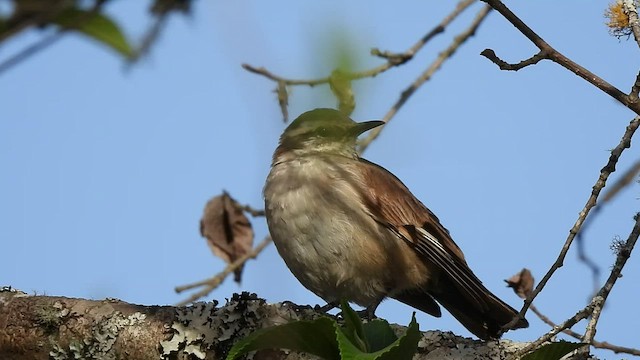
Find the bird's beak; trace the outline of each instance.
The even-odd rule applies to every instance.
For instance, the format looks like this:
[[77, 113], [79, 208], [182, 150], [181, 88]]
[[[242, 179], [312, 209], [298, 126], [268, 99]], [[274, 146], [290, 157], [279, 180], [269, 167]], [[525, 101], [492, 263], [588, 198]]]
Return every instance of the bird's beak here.
[[365, 132], [374, 128], [385, 124], [385, 122], [376, 120], [377, 121], [368, 121], [356, 123], [356, 124], [352, 130], [351, 130], [354, 135], [359, 135]]

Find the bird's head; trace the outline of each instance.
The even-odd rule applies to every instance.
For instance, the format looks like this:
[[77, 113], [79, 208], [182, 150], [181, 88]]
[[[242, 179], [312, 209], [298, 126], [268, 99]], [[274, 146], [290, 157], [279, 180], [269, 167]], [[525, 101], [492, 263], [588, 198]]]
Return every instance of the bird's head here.
[[384, 124], [384, 121], [376, 121], [356, 122], [335, 109], [320, 108], [303, 113], [288, 126], [280, 137], [280, 144], [274, 157], [287, 156], [302, 156], [316, 153], [320, 153], [353, 157], [357, 156], [355, 148], [357, 137], [366, 131]]

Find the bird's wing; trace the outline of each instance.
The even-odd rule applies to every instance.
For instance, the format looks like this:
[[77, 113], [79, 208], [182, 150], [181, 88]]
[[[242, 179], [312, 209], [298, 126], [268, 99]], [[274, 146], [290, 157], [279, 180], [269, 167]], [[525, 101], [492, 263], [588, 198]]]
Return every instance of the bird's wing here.
[[469, 300], [481, 311], [486, 310], [487, 306], [484, 294], [488, 291], [467, 265], [462, 252], [452, 239], [448, 232], [441, 224], [436, 216], [414, 196], [400, 180], [385, 169], [364, 159], [360, 159], [358, 165], [363, 174], [361, 179], [363, 192], [362, 196], [371, 215], [377, 222], [387, 227], [394, 232], [418, 253], [421, 258], [437, 266]]

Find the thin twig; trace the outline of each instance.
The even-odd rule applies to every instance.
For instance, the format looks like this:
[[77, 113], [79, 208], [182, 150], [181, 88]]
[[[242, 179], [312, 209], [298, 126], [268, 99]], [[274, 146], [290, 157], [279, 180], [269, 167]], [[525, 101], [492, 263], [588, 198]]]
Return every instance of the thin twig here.
[[634, 227], [625, 243], [617, 249], [616, 261], [610, 274], [609, 277], [597, 295], [593, 298], [594, 310], [590, 320], [587, 326], [583, 341], [587, 343], [592, 343], [595, 336], [597, 323], [603, 307], [608, 297], [616, 282], [620, 277], [622, 271], [640, 235], [640, 212], [635, 217], [635, 223]]
[[575, 324], [591, 315], [594, 305], [591, 303], [584, 308], [579, 311], [572, 317], [567, 320], [561, 324], [554, 327], [547, 333], [536, 340], [530, 343], [526, 346], [518, 350], [514, 357], [515, 358], [519, 358], [523, 355], [537, 348], [543, 344], [551, 340], [555, 336], [563, 330], [573, 327]]
[[567, 253], [572, 243], [576, 236], [581, 230], [582, 226], [593, 207], [595, 206], [600, 193], [605, 186], [608, 178], [615, 171], [616, 165], [623, 151], [631, 146], [631, 138], [640, 125], [640, 117], [635, 117], [627, 127], [619, 143], [612, 151], [607, 163], [601, 170], [599, 177], [592, 189], [592, 192], [585, 205], [580, 212], [577, 220], [571, 229], [567, 238], [555, 262], [525, 301], [523, 306], [519, 313], [510, 323], [504, 326], [508, 329], [515, 325], [520, 319], [524, 319], [524, 315], [529, 308], [536, 297], [542, 290], [553, 274], [562, 266]]
[[576, 63], [552, 47], [530, 28], [499, 0], [481, 0], [488, 4], [497, 11], [524, 35], [545, 54], [547, 58], [569, 70], [617, 100], [631, 110], [640, 116], [640, 102], [633, 101], [630, 97], [620, 90], [606, 81], [580, 65]]
[[[459, 15], [472, 4], [477, 0], [461, 0], [453, 11], [448, 15], [435, 27], [403, 53], [397, 53], [383, 52], [377, 49], [372, 49], [371, 54], [387, 59], [386, 62], [371, 69], [358, 72], [345, 73], [346, 77], [351, 80], [355, 80], [370, 77], [374, 77], [394, 67], [400, 66], [413, 58], [417, 52], [421, 50], [427, 42], [437, 35], [444, 32], [447, 26]], [[286, 108], [283, 108], [283, 100], [280, 95], [283, 94], [282, 89], [287, 86], [302, 85], [313, 86], [330, 83], [332, 76], [314, 79], [291, 79], [282, 77], [275, 74], [263, 67], [255, 67], [245, 63], [241, 65], [245, 70], [265, 77], [277, 83], [278, 100], [285, 120], [287, 119]]]
[[239, 209], [245, 212], [247, 212], [254, 217], [260, 217], [265, 216], [265, 211], [262, 209], [256, 209], [252, 207], [249, 205], [242, 205], [244, 206], [239, 206]]
[[[620, 353], [625, 353], [633, 355], [640, 356], [640, 349], [638, 349], [614, 345], [608, 342], [593, 340], [591, 344], [593, 347], [601, 349], [610, 350], [617, 354]], [[532, 304], [530, 310], [542, 320], [546, 324], [553, 328], [558, 325], [551, 320], [539, 310], [536, 306]], [[561, 332], [572, 337], [578, 340], [582, 341], [582, 335], [570, 329], [565, 329]]]
[[575, 315], [560, 325], [553, 327], [551, 331], [519, 350], [516, 355], [517, 358], [537, 348], [562, 331], [571, 327], [581, 320], [591, 316], [591, 320], [587, 326], [587, 330], [582, 339], [584, 343], [591, 345], [595, 334], [595, 329], [601, 311], [607, 298], [615, 283], [620, 276], [623, 268], [631, 253], [640, 234], [640, 214], [636, 214], [634, 226], [626, 242], [618, 250], [615, 264], [608, 279], [602, 287], [586, 307], [581, 310]]
[[198, 287], [204, 287], [201, 290], [193, 294], [186, 299], [178, 303], [177, 306], [181, 306], [186, 305], [206, 296], [221, 284], [228, 275], [232, 273], [250, 259], [255, 259], [260, 252], [272, 241], [270, 236], [267, 236], [264, 240], [251, 251], [231, 263], [222, 271], [213, 277], [194, 283], [176, 287], [175, 290], [178, 293]]
[[375, 48], [371, 50], [371, 54], [385, 59], [388, 61], [387, 65], [392, 66], [397, 66], [405, 63], [413, 58], [422, 48], [428, 42], [437, 35], [444, 32], [447, 26], [467, 8], [477, 0], [462, 0], [457, 4], [455, 9], [448, 15], [436, 26], [427, 33], [411, 47], [402, 53], [394, 53], [387, 51], [380, 51], [379, 49]]
[[513, 71], [517, 71], [525, 67], [536, 64], [544, 59], [548, 59], [548, 56], [545, 52], [541, 51], [534, 55], [530, 58], [522, 61], [516, 64], [511, 64], [504, 61], [498, 57], [492, 49], [484, 49], [480, 54], [488, 59], [498, 66], [502, 70]]
[[267, 70], [266, 68], [262, 67], [257, 68], [245, 63], [241, 65], [244, 69], [248, 71], [256, 74], [261, 75], [269, 79], [279, 83], [283, 83], [286, 85], [303, 85], [314, 86], [330, 82], [329, 81], [330, 77], [326, 77], [317, 79], [306, 80], [302, 79], [288, 79], [274, 74]]
[[[439, 55], [429, 67], [406, 89], [402, 92], [400, 97], [397, 101], [385, 115], [382, 120], [387, 123], [391, 120], [408, 99], [413, 95], [418, 88], [431, 78], [434, 73], [440, 68], [445, 61], [453, 55], [458, 48], [474, 35], [480, 25], [492, 9], [488, 6], [484, 6], [478, 13], [469, 27], [464, 31], [454, 38], [453, 42], [443, 51]], [[358, 145], [358, 149], [359, 153], [363, 153], [373, 140], [374, 141], [378, 136], [384, 127], [379, 127], [369, 132], [367, 137], [360, 141]]]

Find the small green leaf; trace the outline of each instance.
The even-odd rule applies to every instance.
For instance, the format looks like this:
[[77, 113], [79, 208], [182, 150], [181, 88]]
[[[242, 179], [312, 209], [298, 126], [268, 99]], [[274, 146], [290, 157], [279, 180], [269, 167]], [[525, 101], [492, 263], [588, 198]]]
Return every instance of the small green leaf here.
[[[360, 350], [350, 343], [344, 334], [338, 334], [338, 343], [340, 347], [341, 360], [411, 360], [417, 349], [417, 344], [421, 336], [418, 325], [415, 319], [415, 312], [408, 327], [406, 333], [400, 338], [393, 342], [389, 345], [375, 352], [367, 353]], [[367, 327], [365, 323], [365, 329]]]
[[327, 317], [323, 317], [312, 321], [298, 321], [259, 330], [234, 344], [229, 353], [226, 359], [233, 360], [244, 354], [251, 351], [263, 349], [278, 349], [283, 348], [307, 353], [316, 355], [328, 360], [340, 359], [336, 337], [336, 333], [341, 333], [336, 324], [333, 320]]
[[363, 327], [365, 338], [369, 346], [370, 351], [374, 352], [382, 349], [388, 346], [398, 339], [397, 337], [387, 321], [381, 319], [377, 319], [364, 324]]
[[360, 350], [364, 352], [369, 352], [369, 347], [364, 333], [362, 321], [358, 315], [349, 305], [345, 300], [341, 300], [342, 315], [345, 321], [345, 325], [342, 329], [342, 331], [350, 341], [354, 345]]
[[375, 359], [370, 354], [362, 350], [352, 342], [343, 329], [336, 331], [336, 336], [341, 360], [364, 359]]
[[408, 360], [412, 359], [417, 350], [418, 342], [422, 336], [415, 318], [415, 311], [412, 316], [412, 319], [407, 329], [406, 333], [392, 344], [383, 349], [373, 354], [380, 354], [374, 359], [383, 360]]
[[77, 31], [109, 47], [127, 58], [132, 57], [133, 51], [125, 36], [115, 21], [102, 14], [76, 8], [70, 8], [63, 11], [51, 21], [62, 28]]
[[576, 343], [564, 341], [560, 341], [544, 345], [535, 351], [524, 356], [521, 360], [557, 360], [563, 357], [569, 353], [581, 347], [587, 345], [583, 343]]

